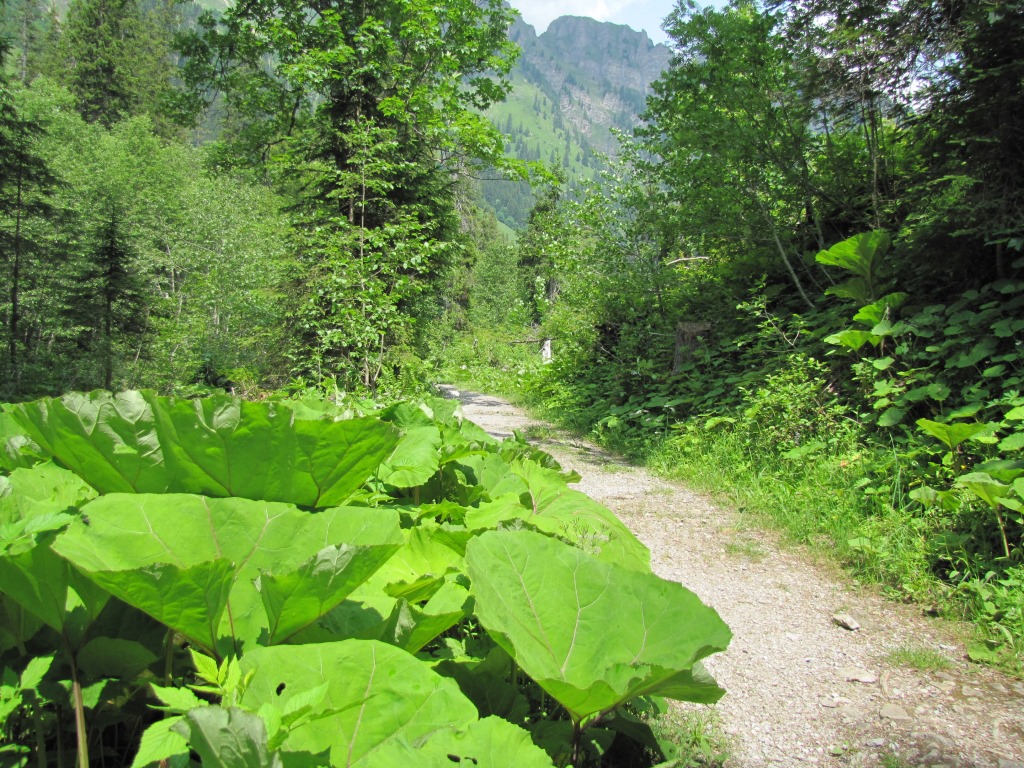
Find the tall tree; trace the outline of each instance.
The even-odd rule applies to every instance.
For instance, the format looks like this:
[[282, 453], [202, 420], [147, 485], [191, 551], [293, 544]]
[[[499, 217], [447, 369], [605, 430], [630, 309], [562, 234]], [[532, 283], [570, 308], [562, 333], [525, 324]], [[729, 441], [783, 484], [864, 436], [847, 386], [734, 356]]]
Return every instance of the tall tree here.
[[[957, 274], [969, 274], [978, 279], [1009, 276], [1011, 263], [1024, 248], [1024, 57], [1020, 52], [1024, 33], [1024, 3], [1017, 1], [990, 4], [968, 3], [959, 19], [957, 53], [948, 57], [930, 85], [928, 106], [915, 126], [933, 161], [927, 182], [940, 193], [931, 195], [936, 204], [925, 211], [933, 222], [929, 236], [952, 234], [961, 242], [948, 266]], [[978, 252], [986, 254], [979, 273]]]
[[512, 13], [497, 0], [456, 0], [439, 5], [423, 0], [390, 0], [374, 3], [333, 0], [258, 0], [232, 6], [219, 24], [207, 17], [205, 33], [185, 47], [193, 80], [224, 91], [224, 108], [231, 121], [230, 141], [258, 163], [275, 156], [282, 172], [276, 178], [294, 196], [298, 257], [293, 285], [295, 330], [302, 343], [294, 352], [298, 374], [355, 376], [363, 386], [373, 386], [387, 350], [407, 332], [410, 320], [399, 312], [451, 258], [457, 226], [452, 200], [456, 179], [472, 163], [501, 164], [501, 136], [478, 112], [505, 95], [514, 49], [505, 37]]
[[136, 0], [75, 0], [69, 7], [61, 43], [63, 60], [68, 69], [66, 83], [76, 98], [79, 111], [88, 122], [99, 122], [107, 126], [132, 113], [137, 104], [133, 58], [140, 34], [141, 20]]
[[[736, 0], [724, 9], [698, 8], [692, 3], [682, 3], [667, 20], [667, 28], [679, 51], [669, 70], [655, 84], [647, 115], [651, 126], [639, 132], [650, 162], [636, 154], [636, 161], [661, 178], [668, 192], [667, 211], [690, 248], [703, 239], [705, 250], [744, 238], [744, 246], [775, 255], [806, 305], [811, 305], [800, 263], [804, 248], [820, 242], [821, 211], [818, 205], [823, 192], [809, 156], [821, 137], [812, 131], [809, 105], [799, 90], [800, 67], [785, 45], [778, 28], [779, 17], [762, 13], [750, 0]], [[666, 256], [674, 245], [666, 242]]]
[[123, 216], [114, 202], [108, 200], [97, 231], [92, 237], [90, 250], [76, 279], [70, 304], [68, 322], [81, 329], [80, 345], [87, 354], [101, 365], [101, 386], [108, 390], [113, 389], [115, 365], [118, 356], [114, 345], [137, 340], [146, 330], [145, 312], [148, 296], [129, 238], [124, 231]]
[[2, 74], [3, 50], [0, 50], [0, 260], [7, 276], [6, 375], [3, 389], [18, 395], [22, 386], [22, 366], [21, 353], [27, 342], [22, 325], [22, 294], [31, 259], [40, 255], [40, 248], [31, 235], [30, 224], [33, 220], [48, 217], [52, 213], [49, 197], [56, 181], [44, 159], [37, 152], [35, 142], [43, 131], [43, 125], [23, 114]]
[[78, 111], [88, 122], [98, 122], [108, 127], [118, 120], [146, 112], [156, 121], [163, 121], [173, 89], [172, 80], [175, 68], [171, 59], [171, 40], [179, 15], [172, 3], [151, 3], [144, 13], [137, 0], [72, 0], [59, 42], [54, 74], [75, 94]]

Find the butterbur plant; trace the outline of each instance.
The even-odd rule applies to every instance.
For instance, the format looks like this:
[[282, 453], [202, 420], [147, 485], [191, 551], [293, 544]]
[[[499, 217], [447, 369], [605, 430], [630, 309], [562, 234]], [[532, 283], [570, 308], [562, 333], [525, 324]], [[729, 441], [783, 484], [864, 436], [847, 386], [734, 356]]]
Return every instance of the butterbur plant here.
[[[604, 507], [566, 485], [571, 480], [550, 456], [517, 440], [497, 441], [463, 418], [451, 401], [405, 402], [375, 411], [316, 401], [251, 403], [222, 395], [199, 400], [166, 398], [147, 392], [95, 392], [9, 407], [4, 414], [0, 497], [0, 606], [7, 620], [0, 635], [0, 664], [4, 665], [4, 756], [43, 767], [61, 752], [75, 751], [79, 768], [101, 763], [137, 766], [449, 766], [453, 762], [498, 766], [589, 766], [611, 745], [661, 760], [673, 752], [635, 711], [650, 711], [662, 697], [712, 703], [724, 693], [701, 667], [701, 659], [726, 647], [731, 633], [715, 612], [683, 587], [651, 574], [648, 550]], [[30, 682], [48, 695], [25, 694]]]

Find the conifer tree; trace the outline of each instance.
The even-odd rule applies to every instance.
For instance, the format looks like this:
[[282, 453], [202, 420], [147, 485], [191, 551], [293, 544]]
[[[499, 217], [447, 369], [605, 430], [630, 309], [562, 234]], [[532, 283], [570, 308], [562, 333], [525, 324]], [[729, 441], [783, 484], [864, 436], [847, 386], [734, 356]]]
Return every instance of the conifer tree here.
[[158, 122], [165, 111], [167, 97], [172, 88], [171, 39], [178, 13], [170, 5], [157, 3], [143, 15], [137, 0], [74, 0], [69, 7], [58, 49], [58, 63], [53, 74], [64, 83], [75, 96], [79, 112], [89, 122], [97, 122], [108, 127], [123, 118], [147, 112]]
[[40, 124], [21, 113], [3, 75], [4, 48], [0, 48], [0, 265], [7, 278], [5, 331], [7, 346], [2, 389], [16, 395], [20, 392], [22, 383], [22, 352], [26, 342], [21, 325], [22, 313], [21, 301], [24, 282], [33, 256], [39, 256], [40, 249], [29, 234], [28, 224], [34, 219], [51, 215], [49, 196], [56, 180], [44, 161], [35, 151], [34, 140], [44, 131]]
[[115, 345], [118, 337], [137, 337], [145, 331], [144, 315], [146, 294], [134, 260], [131, 244], [126, 234], [122, 218], [114, 205], [110, 205], [99, 224], [95, 237], [92, 258], [88, 260], [77, 282], [76, 297], [69, 310], [71, 323], [83, 329], [80, 345], [100, 360], [102, 367], [102, 382], [95, 382], [110, 390], [113, 385], [116, 354]]

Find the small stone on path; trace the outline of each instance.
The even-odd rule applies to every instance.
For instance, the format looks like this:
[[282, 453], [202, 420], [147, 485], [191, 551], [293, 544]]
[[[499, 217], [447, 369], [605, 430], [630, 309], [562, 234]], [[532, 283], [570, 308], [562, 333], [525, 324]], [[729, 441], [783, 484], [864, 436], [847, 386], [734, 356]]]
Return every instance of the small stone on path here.
[[842, 628], [852, 631], [860, 630], [861, 624], [850, 613], [841, 613], [833, 615], [832, 620], [833, 623]]
[[879, 712], [880, 718], [896, 721], [910, 721], [913, 719], [906, 710], [899, 706], [891, 703], [883, 706]]
[[873, 673], [864, 669], [849, 667], [851, 668], [844, 668], [841, 672], [844, 679], [849, 682], [857, 682], [867, 684], [872, 684], [878, 682], [878, 677]]

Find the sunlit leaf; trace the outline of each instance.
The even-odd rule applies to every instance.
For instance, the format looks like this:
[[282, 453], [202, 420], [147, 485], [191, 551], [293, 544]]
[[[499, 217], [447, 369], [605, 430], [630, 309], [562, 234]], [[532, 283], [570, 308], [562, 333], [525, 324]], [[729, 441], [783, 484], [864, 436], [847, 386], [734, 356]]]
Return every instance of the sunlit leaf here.
[[252, 403], [225, 395], [196, 400], [167, 398], [144, 392], [74, 394], [17, 406], [14, 413], [24, 429], [45, 449], [100, 492], [171, 493], [175, 492], [287, 502], [312, 508], [341, 504], [370, 477], [395, 446], [399, 435], [394, 428], [372, 417], [335, 421], [327, 415], [305, 419], [283, 403]]
[[967, 440], [983, 434], [990, 430], [990, 425], [979, 422], [946, 424], [925, 419], [919, 419], [916, 423], [920, 431], [937, 439], [951, 451]]
[[725, 648], [732, 634], [716, 613], [679, 584], [598, 560], [557, 540], [528, 531], [510, 532], [488, 532], [471, 541], [466, 554], [478, 619], [527, 674], [568, 710], [577, 721], [615, 708], [628, 699], [649, 693], [686, 700], [713, 702], [724, 693], [703, 670], [698, 660]]
[[[90, 524], [78, 520], [57, 540], [54, 549], [90, 577], [132, 605], [212, 649], [218, 637], [233, 637], [237, 643], [255, 643], [270, 626], [255, 580], [263, 573], [284, 574], [297, 570], [328, 546], [345, 544], [358, 549], [351, 575], [370, 572], [402, 543], [396, 511], [337, 508], [313, 514], [279, 503], [234, 498], [218, 499], [182, 494], [112, 494], [98, 498], [84, 508]], [[320, 583], [314, 566], [307, 581], [295, 576], [288, 585], [304, 584], [312, 597], [296, 594], [287, 625], [314, 620], [308, 613], [310, 604], [330, 608], [337, 603], [325, 595], [341, 598], [330, 578]], [[227, 603], [221, 608], [224, 588], [229, 590]], [[209, 585], [209, 595], [198, 588], [201, 582]], [[376, 564], [362, 568], [364, 557]], [[223, 611], [217, 622], [211, 612]]]
[[255, 709], [265, 702], [277, 702], [284, 707], [291, 697], [327, 682], [328, 692], [318, 709], [335, 710], [330, 716], [295, 728], [289, 735], [283, 749], [316, 754], [330, 748], [332, 765], [347, 766], [377, 765], [378, 751], [415, 743], [445, 729], [464, 727], [477, 719], [476, 710], [458, 689], [454, 681], [439, 676], [407, 652], [393, 646], [374, 641], [347, 640], [339, 642], [301, 646], [301, 654], [292, 645], [256, 649], [242, 657], [242, 666], [256, 672], [242, 698], [242, 705]]

